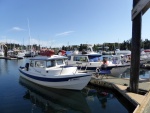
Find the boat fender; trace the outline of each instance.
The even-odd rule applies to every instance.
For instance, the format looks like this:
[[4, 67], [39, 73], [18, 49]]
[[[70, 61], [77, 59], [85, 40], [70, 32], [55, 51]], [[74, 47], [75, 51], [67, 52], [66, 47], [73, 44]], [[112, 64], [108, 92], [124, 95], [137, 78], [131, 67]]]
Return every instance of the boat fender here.
[[25, 67], [28, 72], [29, 68], [29, 63], [26, 63], [25, 66]]

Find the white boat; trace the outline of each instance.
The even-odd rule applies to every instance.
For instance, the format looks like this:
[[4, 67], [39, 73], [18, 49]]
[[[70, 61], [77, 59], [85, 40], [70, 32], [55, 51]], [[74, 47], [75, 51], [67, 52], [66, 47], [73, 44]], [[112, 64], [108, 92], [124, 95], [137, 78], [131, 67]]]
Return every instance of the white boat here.
[[36, 56], [36, 52], [32, 50], [28, 50], [27, 52], [26, 50], [25, 57], [32, 57]]
[[23, 59], [25, 57], [25, 53], [26, 51], [25, 50], [21, 50], [21, 52], [20, 50], [16, 56], [18, 59]]
[[111, 71], [111, 75], [117, 76], [124, 72], [130, 65], [130, 62], [127, 62], [126, 58], [122, 55], [102, 55], [98, 53], [90, 53], [86, 54], [76, 54], [68, 55], [68, 65], [76, 66], [79, 68], [77, 69], [91, 71], [95, 71], [98, 69], [96, 68], [101, 68], [101, 66], [103, 63], [103, 59], [107, 59], [107, 69]]
[[4, 56], [4, 49], [2, 44], [0, 42], [0, 56]]
[[0, 56], [4, 56], [4, 54], [3, 50], [0, 50]]
[[63, 89], [81, 90], [87, 85], [91, 78], [91, 74], [78, 72], [77, 67], [69, 66], [66, 65], [65, 61], [67, 58], [67, 57], [55, 55], [50, 56], [52, 57], [43, 57], [45, 56], [39, 57], [35, 57], [30, 59], [30, 63], [26, 63], [26, 65], [25, 67], [21, 67], [19, 68], [20, 74], [23, 77], [33, 82], [47, 87]]
[[[140, 63], [142, 64], [150, 60], [150, 57], [148, 55], [148, 51], [143, 49], [141, 49], [140, 58]], [[117, 49], [115, 52], [116, 55], [121, 55], [128, 56], [129, 60], [128, 61], [132, 60], [131, 59], [131, 51], [129, 50], [121, 50]]]
[[145, 49], [144, 51], [148, 57], [149, 59], [150, 57], [150, 49]]
[[87, 51], [83, 50], [84, 51], [80, 52], [77, 50], [76, 50], [70, 54], [67, 55], [68, 59], [67, 63], [69, 64], [67, 65], [77, 66], [77, 67], [81, 69], [79, 70], [96, 70], [96, 68], [100, 66], [101, 64], [102, 66], [102, 62], [100, 62], [100, 57], [103, 55], [96, 52], [94, 52], [91, 45], [90, 45]]
[[130, 62], [129, 62], [127, 57], [123, 55], [102, 55], [101, 58], [101, 60], [106, 59], [107, 61], [107, 70], [110, 70], [111, 71], [111, 75], [115, 76], [119, 76], [120, 75], [130, 67]]
[[148, 62], [146, 61], [150, 61], [150, 57], [148, 55], [145, 51], [146, 50], [141, 50], [140, 59], [140, 63], [143, 63], [141, 64]]
[[102, 62], [99, 61], [101, 56], [103, 55], [99, 54], [95, 54], [97, 53], [93, 54], [72, 54], [67, 56], [68, 58], [68, 62], [67, 60], [68, 65], [77, 66], [79, 69], [84, 70], [96, 70], [96, 68], [100, 66], [101, 64], [102, 66]]
[[9, 57], [13, 58], [22, 59], [23, 59], [25, 55], [25, 51], [23, 50], [17, 50], [11, 51], [11, 50], [7, 52]]

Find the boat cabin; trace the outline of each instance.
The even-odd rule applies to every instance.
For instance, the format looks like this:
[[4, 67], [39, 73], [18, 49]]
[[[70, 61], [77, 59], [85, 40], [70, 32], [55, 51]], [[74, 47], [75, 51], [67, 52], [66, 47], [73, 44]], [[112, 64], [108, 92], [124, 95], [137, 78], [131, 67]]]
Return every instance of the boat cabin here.
[[38, 73], [46, 75], [57, 75], [70, 74], [75, 73], [77, 69], [77, 67], [69, 66], [66, 64], [67, 58], [68, 57], [61, 56], [58, 56], [54, 57], [40, 58], [36, 57], [38, 58], [34, 58], [30, 59], [30, 62], [25, 64], [27, 65], [25, 66], [26, 70], [31, 72], [34, 73]]
[[57, 58], [53, 57], [54, 58], [49, 57], [51, 58], [34, 58], [30, 59], [30, 67], [43, 68], [58, 67], [66, 65], [66, 63], [67, 57], [58, 57], [60, 58], [56, 57]]
[[100, 62], [100, 60], [101, 54], [79, 54], [75, 55], [68, 55], [68, 65], [75, 66], [76, 66], [81, 69], [81, 68], [87, 70], [85, 69], [89, 70], [87, 69], [91, 70], [95, 70], [96, 68], [96, 67], [100, 66], [102, 62]]

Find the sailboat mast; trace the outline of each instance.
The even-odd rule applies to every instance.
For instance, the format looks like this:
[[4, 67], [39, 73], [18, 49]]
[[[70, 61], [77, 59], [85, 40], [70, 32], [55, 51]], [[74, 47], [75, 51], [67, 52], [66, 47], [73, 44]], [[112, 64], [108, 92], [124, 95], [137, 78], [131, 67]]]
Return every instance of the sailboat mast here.
[[[29, 48], [31, 44], [31, 39], [30, 28], [29, 23], [29, 19], [27, 17], [28, 22], [28, 26], [29, 38]], [[31, 51], [31, 48], [30, 49]]]

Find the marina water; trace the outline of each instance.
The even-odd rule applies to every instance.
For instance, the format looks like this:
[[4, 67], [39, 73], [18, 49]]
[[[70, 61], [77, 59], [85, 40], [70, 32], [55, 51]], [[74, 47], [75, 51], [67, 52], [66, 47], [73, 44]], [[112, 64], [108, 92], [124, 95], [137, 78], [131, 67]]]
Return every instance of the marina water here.
[[88, 85], [81, 91], [65, 90], [48, 88], [35, 84], [20, 77], [18, 69], [20, 66], [24, 66], [26, 64], [25, 63], [30, 59], [26, 58], [25, 59], [17, 60], [10, 60], [0, 59], [0, 113], [128, 113], [133, 111], [133, 110], [129, 104], [122, 100], [123, 97], [117, 95], [112, 91], [108, 89], [98, 88], [92, 87]]

